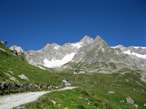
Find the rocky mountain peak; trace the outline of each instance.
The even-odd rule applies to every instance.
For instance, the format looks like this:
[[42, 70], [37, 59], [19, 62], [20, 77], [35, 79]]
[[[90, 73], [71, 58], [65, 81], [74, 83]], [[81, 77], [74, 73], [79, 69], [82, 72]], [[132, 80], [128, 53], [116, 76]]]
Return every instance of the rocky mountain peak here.
[[59, 45], [55, 43], [54, 43], [53, 43], [50, 45], [54, 47]]
[[104, 41], [98, 34], [97, 36], [94, 41], [95, 41], [99, 42]]
[[48, 42], [43, 48], [48, 48], [50, 45]]
[[55, 43], [52, 43], [51, 46], [55, 49], [57, 49], [61, 46]]
[[93, 42], [94, 45], [99, 46], [99, 45], [103, 47], [107, 47], [109, 45], [105, 42], [107, 41], [105, 41], [99, 36], [97, 36]]
[[94, 39], [88, 36], [86, 34], [81, 40], [80, 42], [82, 42], [86, 44], [88, 44], [92, 42], [93, 40]]

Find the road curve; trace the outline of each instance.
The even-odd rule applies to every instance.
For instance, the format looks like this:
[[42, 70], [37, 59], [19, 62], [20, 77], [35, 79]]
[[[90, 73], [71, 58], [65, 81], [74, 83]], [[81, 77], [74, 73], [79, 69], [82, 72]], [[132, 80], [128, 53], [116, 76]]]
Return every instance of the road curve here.
[[66, 87], [61, 89], [50, 91], [46, 91], [32, 92], [23, 93], [8, 95], [4, 96], [0, 96], [0, 109], [13, 109], [13, 108], [21, 105], [24, 104], [35, 101], [36, 100], [41, 96], [47, 93], [48, 93], [56, 91], [69, 90], [71, 90], [77, 87]]

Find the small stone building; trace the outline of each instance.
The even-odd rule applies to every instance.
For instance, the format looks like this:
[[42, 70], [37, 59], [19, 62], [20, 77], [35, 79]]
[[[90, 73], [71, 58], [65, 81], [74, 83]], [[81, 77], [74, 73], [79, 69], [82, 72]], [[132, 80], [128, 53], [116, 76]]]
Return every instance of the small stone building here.
[[74, 74], [80, 74], [85, 73], [85, 70], [83, 69], [78, 69], [80, 70], [76, 70], [75, 69]]

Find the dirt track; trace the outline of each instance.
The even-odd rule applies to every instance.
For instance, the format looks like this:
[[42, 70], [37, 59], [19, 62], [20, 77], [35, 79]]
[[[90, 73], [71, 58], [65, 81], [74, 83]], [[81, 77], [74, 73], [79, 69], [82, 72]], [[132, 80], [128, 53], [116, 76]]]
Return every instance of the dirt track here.
[[18, 106], [24, 104], [37, 100], [40, 96], [44, 95], [44, 94], [56, 91], [69, 90], [71, 90], [77, 87], [67, 87], [60, 89], [51, 91], [47, 91], [33, 92], [24, 93], [16, 94], [13, 95], [12, 93], [12, 95], [0, 96], [0, 109], [13, 109], [13, 108]]

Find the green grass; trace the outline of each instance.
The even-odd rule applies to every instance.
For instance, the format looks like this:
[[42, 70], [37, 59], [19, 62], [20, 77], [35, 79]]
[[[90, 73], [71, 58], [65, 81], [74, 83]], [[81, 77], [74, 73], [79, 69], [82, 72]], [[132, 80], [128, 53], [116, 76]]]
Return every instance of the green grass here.
[[[102, 74], [96, 73], [88, 74], [74, 75], [70, 73], [57, 73], [62, 77], [64, 77], [68, 79], [74, 86], [78, 86], [78, 88], [73, 90], [63, 91], [59, 92], [55, 92], [43, 96], [37, 101], [26, 105], [24, 106], [28, 108], [26, 109], [33, 109], [34, 107], [37, 109], [62, 109], [66, 108], [71, 109], [133, 109], [133, 107], [126, 102], [126, 97], [130, 96], [135, 102], [138, 106], [138, 109], [142, 109], [146, 108], [142, 105], [144, 104], [146, 100], [145, 95], [146, 97], [146, 84], [142, 82], [139, 78], [139, 74], [138, 71], [134, 71], [128, 70], [132, 73], [120, 74]], [[109, 94], [108, 91], [113, 91], [116, 93], [112, 94]], [[51, 100], [55, 101], [56, 105], [53, 104]], [[132, 80], [127, 82], [125, 79], [127, 79]], [[136, 82], [132, 84], [133, 81], [138, 81], [139, 83]], [[136, 89], [136, 91], [133, 90]]]

